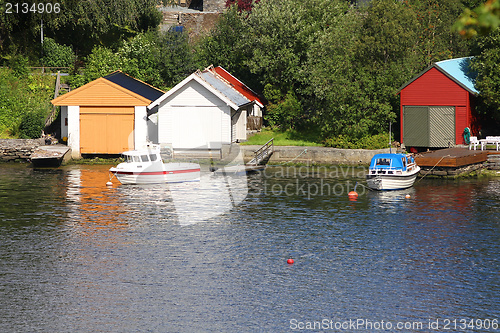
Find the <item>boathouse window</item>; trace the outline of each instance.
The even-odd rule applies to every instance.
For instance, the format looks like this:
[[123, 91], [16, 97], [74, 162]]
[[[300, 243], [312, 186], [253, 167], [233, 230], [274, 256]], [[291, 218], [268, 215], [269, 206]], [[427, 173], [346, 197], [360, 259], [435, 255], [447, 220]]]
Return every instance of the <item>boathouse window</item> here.
[[376, 165], [379, 166], [379, 165], [382, 166], [389, 166], [390, 164], [390, 160], [388, 159], [377, 159]]
[[403, 156], [402, 161], [403, 167], [406, 167], [406, 158], [404, 157]]
[[152, 161], [156, 161], [157, 160], [157, 156], [154, 154], [150, 154], [152, 155], [148, 155], [150, 156], [150, 160]]

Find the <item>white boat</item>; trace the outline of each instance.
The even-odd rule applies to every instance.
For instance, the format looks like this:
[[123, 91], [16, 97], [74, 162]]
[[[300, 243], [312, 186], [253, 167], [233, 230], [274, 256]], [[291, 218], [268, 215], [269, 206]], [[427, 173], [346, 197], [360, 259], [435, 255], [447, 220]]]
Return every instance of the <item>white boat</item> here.
[[414, 184], [417, 175], [420, 170], [420, 168], [415, 162], [412, 156], [399, 153], [387, 153], [383, 154], [377, 154], [372, 158], [366, 178], [368, 187], [375, 190], [395, 190], [404, 189], [410, 187]]
[[140, 151], [139, 150], [127, 151], [122, 154], [124, 161], [115, 167], [110, 168], [110, 172], [123, 184], [146, 184], [197, 181], [200, 179], [200, 165], [196, 163], [163, 163], [158, 146]]

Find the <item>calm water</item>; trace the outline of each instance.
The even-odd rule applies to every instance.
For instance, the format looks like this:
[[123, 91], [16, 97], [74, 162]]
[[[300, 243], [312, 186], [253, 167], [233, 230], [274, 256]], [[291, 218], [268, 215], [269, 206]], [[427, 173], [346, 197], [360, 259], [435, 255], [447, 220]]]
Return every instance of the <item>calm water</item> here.
[[[358, 185], [358, 201], [349, 201], [347, 193], [359, 179], [353, 178], [355, 172], [313, 173], [308, 170], [286, 172], [278, 168], [244, 178], [223, 177], [198, 183], [146, 186], [106, 186], [109, 166], [74, 166], [51, 170], [34, 170], [26, 165], [0, 164], [0, 326], [3, 332], [261, 332], [317, 331], [346, 332], [500, 332], [500, 179], [449, 181], [424, 179], [408, 190], [386, 193], [368, 192]], [[288, 265], [287, 258], [293, 258], [296, 264]]]

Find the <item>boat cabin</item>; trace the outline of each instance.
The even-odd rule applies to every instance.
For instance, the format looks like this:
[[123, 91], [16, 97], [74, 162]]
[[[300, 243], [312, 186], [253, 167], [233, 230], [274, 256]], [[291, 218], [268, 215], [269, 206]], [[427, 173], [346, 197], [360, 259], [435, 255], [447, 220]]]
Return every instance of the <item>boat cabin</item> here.
[[372, 159], [370, 164], [369, 171], [370, 174], [402, 174], [411, 171], [415, 166], [415, 162], [412, 156], [404, 154], [376, 154]]
[[123, 157], [125, 163], [142, 162], [154, 162], [160, 159], [158, 153], [149, 152], [145, 151], [140, 152], [134, 151], [130, 151], [122, 153], [122, 159]]

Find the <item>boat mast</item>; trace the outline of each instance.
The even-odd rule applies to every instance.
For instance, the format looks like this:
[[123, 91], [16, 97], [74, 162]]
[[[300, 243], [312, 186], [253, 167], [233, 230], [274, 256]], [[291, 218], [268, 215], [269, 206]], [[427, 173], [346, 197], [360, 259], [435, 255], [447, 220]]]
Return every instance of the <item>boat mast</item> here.
[[391, 122], [389, 122], [389, 143], [390, 153], [392, 153], [391, 136]]

